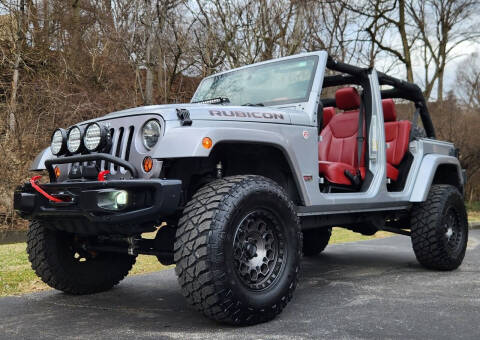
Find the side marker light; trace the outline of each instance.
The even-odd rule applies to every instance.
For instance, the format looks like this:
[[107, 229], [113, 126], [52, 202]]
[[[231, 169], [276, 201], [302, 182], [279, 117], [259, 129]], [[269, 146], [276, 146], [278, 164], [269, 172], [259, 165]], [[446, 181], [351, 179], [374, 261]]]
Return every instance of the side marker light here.
[[212, 138], [206, 137], [205, 136], [202, 140], [202, 146], [207, 149], [210, 149], [212, 147], [213, 143], [211, 139]]
[[151, 157], [148, 156], [144, 158], [142, 164], [143, 170], [148, 173], [149, 172], [153, 169], [153, 161]]

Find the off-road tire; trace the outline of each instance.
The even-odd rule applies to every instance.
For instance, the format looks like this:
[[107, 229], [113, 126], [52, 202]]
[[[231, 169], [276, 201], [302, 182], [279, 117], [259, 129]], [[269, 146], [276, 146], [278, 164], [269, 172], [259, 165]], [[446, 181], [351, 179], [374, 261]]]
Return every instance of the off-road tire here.
[[465, 255], [468, 238], [468, 227], [467, 216], [462, 195], [457, 188], [451, 185], [433, 185], [430, 190], [427, 200], [414, 206], [411, 213], [411, 238], [414, 252], [418, 261], [426, 268], [440, 270], [452, 270], [458, 268], [462, 262]]
[[[175, 245], [175, 269], [182, 291], [188, 302], [207, 317], [219, 322], [236, 325], [250, 325], [270, 320], [280, 313], [290, 300], [297, 284], [301, 258], [302, 238], [299, 221], [294, 206], [283, 189], [273, 181], [264, 177], [251, 175], [229, 177], [211, 182], [200, 189], [186, 206], [178, 226]], [[279, 265], [282, 271], [267, 283], [265, 289], [256, 289], [247, 286], [236, 265], [237, 256], [234, 252], [239, 228], [246, 219], [258, 212], [270, 215], [284, 242], [276, 249], [283, 249], [283, 261]], [[261, 228], [270, 228], [268, 225]]]
[[136, 261], [136, 257], [117, 253], [94, 253], [83, 258], [72, 249], [70, 240], [76, 236], [72, 234], [46, 227], [46, 223], [34, 220], [30, 224], [27, 236], [27, 251], [29, 260], [34, 271], [42, 280], [51, 287], [69, 294], [80, 295], [100, 292], [108, 290], [120, 282], [128, 273]]
[[331, 236], [331, 228], [319, 228], [315, 229], [310, 229], [302, 231], [303, 235], [303, 255], [306, 257], [310, 257], [315, 256], [324, 251], [328, 244]]

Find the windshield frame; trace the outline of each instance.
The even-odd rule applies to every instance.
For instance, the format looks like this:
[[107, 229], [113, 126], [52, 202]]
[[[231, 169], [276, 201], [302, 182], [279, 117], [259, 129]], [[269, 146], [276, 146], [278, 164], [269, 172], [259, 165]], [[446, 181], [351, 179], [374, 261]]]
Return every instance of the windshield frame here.
[[280, 103], [273, 105], [269, 105], [269, 107], [288, 108], [294, 108], [306, 112], [311, 118], [311, 123], [316, 123], [316, 112], [320, 98], [320, 94], [328, 55], [326, 51], [317, 51], [313, 52], [303, 53], [285, 57], [264, 61], [217, 73], [204, 78], [198, 86], [192, 98], [194, 98], [201, 86], [203, 82], [210, 78], [212, 78], [224, 74], [248, 68], [281, 61], [311, 56], [318, 56], [315, 67], [313, 80], [309, 89], [309, 92], [304, 101], [295, 101], [295, 103]]
[[[215, 74], [211, 76], [204, 78], [198, 86], [190, 102], [195, 104], [197, 100], [193, 101], [203, 84], [210, 79], [213, 78], [219, 77], [226, 74], [232, 74], [249, 69], [262, 68], [271, 64], [276, 64], [277, 67], [282, 67], [281, 64], [288, 64], [296, 61], [307, 60], [313, 60], [313, 64], [311, 70], [309, 82], [305, 90], [305, 95], [302, 97], [291, 98], [283, 100], [269, 101], [264, 101], [257, 103], [251, 103], [252, 105], [261, 104], [264, 106], [270, 106], [270, 107], [288, 104], [304, 103], [308, 102], [316, 75], [316, 71], [318, 67], [319, 59], [320, 59], [318, 55], [296, 55], [291, 58], [285, 58], [275, 59], [267, 63], [264, 62], [247, 65], [249, 67], [242, 67], [238, 68]], [[212, 98], [204, 98], [197, 101], [201, 102], [203, 100], [208, 100]], [[248, 103], [240, 104], [241, 105], [245, 105]]]

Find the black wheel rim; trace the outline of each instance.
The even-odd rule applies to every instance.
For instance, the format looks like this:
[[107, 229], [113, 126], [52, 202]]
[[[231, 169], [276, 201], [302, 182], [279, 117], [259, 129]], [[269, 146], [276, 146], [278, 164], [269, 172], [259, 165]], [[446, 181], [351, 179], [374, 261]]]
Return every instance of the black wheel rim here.
[[282, 272], [286, 261], [287, 251], [285, 245], [285, 237], [282, 230], [282, 226], [278, 218], [266, 210], [256, 210], [247, 214], [236, 227], [233, 245], [234, 261], [236, 273], [244, 285], [251, 290], [263, 290], [273, 285]]
[[459, 218], [457, 213], [455, 209], [450, 208], [445, 215], [443, 222], [443, 229], [445, 241], [447, 247], [451, 252], [455, 252], [460, 249], [462, 244], [463, 232]]
[[85, 248], [85, 244], [86, 240], [82, 238], [77, 235], [66, 233], [62, 233], [61, 238], [61, 244], [63, 244], [64, 249], [64, 256], [63, 260], [80, 265], [82, 265], [88, 262], [92, 262], [97, 257], [97, 253], [87, 251]]

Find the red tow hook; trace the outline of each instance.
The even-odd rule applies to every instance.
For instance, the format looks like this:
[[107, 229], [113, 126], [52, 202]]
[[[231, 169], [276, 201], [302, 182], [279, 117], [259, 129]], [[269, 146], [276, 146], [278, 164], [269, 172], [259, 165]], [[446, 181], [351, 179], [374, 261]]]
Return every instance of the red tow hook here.
[[98, 181], [104, 181], [106, 180], [105, 176], [111, 173], [110, 172], [109, 170], [103, 170], [105, 171], [101, 171], [98, 175]]
[[66, 202], [68, 202], [63, 200], [62, 200], [49, 194], [40, 187], [37, 183], [37, 181], [43, 176], [34, 176], [30, 179], [30, 183], [33, 188], [49, 200], [57, 203]]

